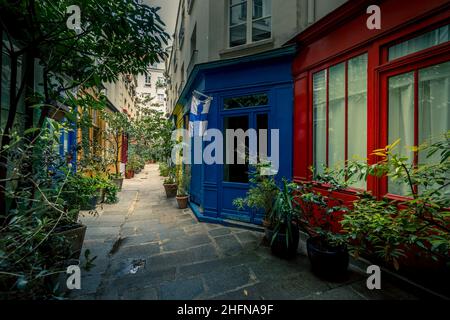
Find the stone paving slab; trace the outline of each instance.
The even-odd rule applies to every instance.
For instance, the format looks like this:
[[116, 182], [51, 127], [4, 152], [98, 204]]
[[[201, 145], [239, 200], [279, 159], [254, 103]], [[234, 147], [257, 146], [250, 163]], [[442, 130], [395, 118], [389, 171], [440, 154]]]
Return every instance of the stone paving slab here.
[[[339, 282], [331, 282], [320, 279], [311, 273], [309, 260], [305, 254], [305, 243], [301, 241], [297, 258], [287, 261], [274, 257], [262, 241], [263, 233], [214, 224], [198, 222], [190, 209], [178, 210], [175, 199], [166, 199], [162, 185], [163, 179], [157, 174], [157, 165], [149, 165], [133, 179], [125, 180], [118, 204], [101, 206], [98, 216], [85, 215], [79, 219], [88, 226], [83, 251], [89, 249], [92, 255], [97, 257], [89, 271], [82, 270], [82, 290], [71, 293], [70, 298], [88, 300], [96, 299], [111, 300], [161, 299], [165, 300], [182, 299], [266, 300], [271, 299], [306, 299], [310, 300], [333, 299], [365, 300], [402, 299], [416, 299], [416, 297], [383, 280], [383, 291], [369, 291], [365, 284], [366, 275], [352, 268], [347, 278]], [[81, 266], [87, 262], [82, 254]]]

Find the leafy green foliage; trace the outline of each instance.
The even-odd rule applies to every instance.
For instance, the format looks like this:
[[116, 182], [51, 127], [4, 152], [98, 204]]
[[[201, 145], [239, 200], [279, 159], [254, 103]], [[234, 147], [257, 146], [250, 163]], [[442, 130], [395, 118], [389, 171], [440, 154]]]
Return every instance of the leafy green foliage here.
[[270, 222], [269, 216], [272, 210], [274, 200], [278, 193], [279, 189], [273, 176], [266, 175], [262, 175], [262, 170], [270, 167], [270, 164], [265, 163], [261, 163], [252, 167], [249, 174], [250, 189], [247, 193], [245, 198], [238, 198], [233, 201], [234, 206], [241, 210], [246, 207], [263, 210], [265, 215], [266, 222]]
[[103, 156], [107, 159], [109, 159], [109, 165], [113, 165], [115, 168], [115, 172], [113, 176], [120, 177], [120, 170], [119, 166], [120, 158], [120, 152], [123, 145], [123, 136], [131, 132], [131, 122], [127, 114], [119, 112], [112, 112], [104, 111], [101, 115], [107, 124], [106, 128], [104, 132], [104, 138], [109, 142], [107, 147]]
[[177, 183], [178, 187], [177, 190], [177, 195], [181, 197], [187, 196], [189, 192], [190, 178], [189, 172], [186, 171], [188, 170], [183, 170], [183, 168], [180, 168], [177, 175]]
[[273, 205], [269, 213], [268, 218], [273, 228], [274, 234], [271, 243], [273, 243], [280, 232], [286, 232], [286, 247], [289, 247], [289, 243], [292, 243], [293, 233], [292, 227], [298, 228], [297, 222], [298, 218], [297, 212], [294, 210], [295, 204], [297, 185], [294, 183], [289, 183], [287, 180], [283, 179], [282, 186], [276, 195]]
[[91, 253], [89, 249], [86, 249], [84, 254], [85, 260], [84, 269], [89, 272], [95, 265], [93, 262], [97, 259], [97, 256], [95, 256], [91, 258]]
[[[16, 1], [0, 0], [0, 20], [4, 37], [2, 53], [8, 56], [11, 64], [8, 84], [14, 94], [9, 98], [8, 114], [5, 126], [1, 128], [0, 163], [0, 297], [28, 299], [47, 299], [56, 298], [53, 277], [64, 270], [69, 244], [57, 235], [57, 231], [77, 221], [79, 208], [86, 199], [86, 195], [105, 182], [73, 174], [73, 168], [58, 153], [60, 131], [72, 129], [47, 118], [56, 116], [63, 117], [85, 133], [92, 125], [89, 110], [104, 110], [107, 102], [105, 96], [100, 93], [103, 83], [118, 80], [121, 75], [145, 73], [148, 65], [164, 60], [167, 55], [163, 47], [169, 37], [158, 14], [159, 8], [152, 8], [136, 0], [111, 1], [81, 0], [76, 3], [81, 9], [81, 29], [78, 33], [66, 27], [66, 22], [69, 17], [65, 10], [74, 2], [68, 0]], [[96, 175], [117, 158], [119, 149], [117, 145], [107, 163], [99, 163], [94, 155], [81, 166], [83, 170], [91, 171]], [[87, 134], [83, 134], [82, 148], [86, 156], [91, 146]], [[25, 101], [25, 116], [19, 117], [18, 106]], [[117, 189], [107, 185], [111, 199], [117, 195]], [[36, 77], [41, 77], [38, 81], [39, 93], [31, 85]], [[128, 127], [119, 123], [120, 132], [127, 132]], [[39, 72], [34, 72], [35, 58], [40, 66]]]
[[[46, 126], [32, 143], [16, 134], [11, 137], [11, 144], [2, 148], [0, 152], [7, 152], [9, 156], [9, 174], [10, 183], [5, 191], [6, 198], [8, 202], [8, 211], [0, 214], [1, 229], [0, 246], [0, 296], [8, 294], [8, 298], [32, 299], [39, 298], [43, 299], [54, 298], [56, 293], [55, 282], [55, 276], [64, 271], [65, 261], [70, 253], [70, 244], [57, 234], [58, 230], [73, 224], [77, 221], [79, 208], [73, 205], [73, 189], [70, 181], [73, 177], [71, 166], [55, 152], [55, 147], [59, 146], [59, 124], [49, 120]], [[22, 165], [28, 167], [25, 175]]]
[[160, 176], [164, 177], [168, 177], [169, 173], [169, 165], [168, 167], [167, 163], [162, 162], [160, 163], [159, 164], [159, 169], [158, 167], [160, 174]]
[[104, 189], [105, 189], [105, 203], [110, 204], [114, 204], [118, 202], [119, 200], [117, 195], [119, 190], [117, 186], [114, 184], [110, 182]]
[[142, 159], [165, 162], [171, 157], [172, 148], [174, 144], [171, 140], [172, 130], [173, 124], [165, 118], [163, 113], [153, 109], [141, 107], [138, 108], [140, 116], [135, 119], [132, 124], [132, 135], [135, 151]]
[[[450, 131], [438, 141], [430, 142], [418, 148], [412, 148], [414, 152], [419, 152], [422, 157], [428, 160], [417, 167], [411, 164], [407, 158], [396, 152], [398, 141], [383, 149], [375, 150], [374, 154], [381, 157], [380, 161], [373, 165], [357, 163], [355, 173], [361, 174], [361, 167], [369, 174], [379, 177], [384, 175], [407, 186], [410, 191], [409, 198], [400, 201], [378, 200], [368, 195], [363, 196], [353, 204], [352, 210], [345, 214], [342, 225], [351, 240], [350, 250], [357, 256], [363, 252], [372, 253], [399, 268], [401, 259], [406, 253], [419, 248], [423, 256], [446, 261], [450, 261], [450, 215], [449, 211], [450, 203], [450, 183], [449, 179], [450, 165], [449, 157], [450, 141]], [[355, 168], [355, 164], [351, 161], [346, 167]]]
[[169, 166], [168, 169], [168, 177], [164, 179], [164, 184], [176, 184], [176, 179], [177, 171], [175, 166]]

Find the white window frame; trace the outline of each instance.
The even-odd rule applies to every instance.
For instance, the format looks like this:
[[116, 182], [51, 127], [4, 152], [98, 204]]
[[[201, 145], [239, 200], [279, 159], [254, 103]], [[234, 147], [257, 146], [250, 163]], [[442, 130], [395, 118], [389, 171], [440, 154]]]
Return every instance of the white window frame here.
[[[231, 46], [230, 42], [231, 40], [231, 28], [234, 28], [240, 25], [244, 24], [244, 23], [231, 26], [231, 0], [228, 0], [228, 13], [227, 18], [228, 16], [227, 43], [229, 48], [235, 48], [240, 46], [244, 46], [249, 44], [256, 43], [269, 40], [273, 37], [272, 5], [273, 1], [271, 1], [270, 15], [261, 17], [262, 18], [253, 19], [253, 0], [246, 0], [241, 2], [247, 2], [246, 28], [246, 42], [241, 45]], [[253, 41], [253, 36], [252, 32], [253, 28], [253, 22], [260, 20], [266, 19], [270, 17], [271, 23], [270, 25], [271, 29], [271, 36], [268, 38], [256, 41]], [[241, 4], [237, 4], [236, 7]]]
[[[145, 78], [144, 81], [145, 86], [150, 87], [151, 87], [152, 83], [151, 80], [152, 82], [152, 75], [149, 70], [148, 72], [147, 70], [147, 74], [144, 75]], [[150, 81], [149, 83], [148, 81], [148, 76]]]

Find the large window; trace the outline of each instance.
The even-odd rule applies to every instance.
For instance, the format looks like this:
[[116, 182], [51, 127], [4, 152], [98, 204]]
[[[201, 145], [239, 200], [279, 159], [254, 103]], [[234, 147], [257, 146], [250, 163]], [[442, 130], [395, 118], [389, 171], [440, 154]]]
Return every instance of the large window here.
[[[450, 129], [450, 61], [429, 67], [408, 72], [390, 77], [388, 83], [389, 94], [388, 99], [388, 138], [390, 143], [400, 139], [398, 150], [401, 154], [408, 158], [412, 164], [419, 165], [429, 161], [433, 162], [437, 160], [413, 151], [412, 147], [420, 145], [431, 139], [437, 138]], [[388, 184], [388, 192], [394, 194], [407, 195], [410, 191], [406, 185], [390, 180]]]
[[271, 38], [271, 29], [272, 25], [271, 20], [271, 0], [229, 0], [230, 7], [229, 14], [229, 43], [230, 47], [236, 46]]
[[[331, 167], [344, 165], [346, 160], [353, 159], [365, 159], [367, 151], [367, 53], [313, 74], [313, 166], [316, 174], [321, 174], [324, 166]], [[364, 188], [364, 182], [358, 182], [354, 187]]]

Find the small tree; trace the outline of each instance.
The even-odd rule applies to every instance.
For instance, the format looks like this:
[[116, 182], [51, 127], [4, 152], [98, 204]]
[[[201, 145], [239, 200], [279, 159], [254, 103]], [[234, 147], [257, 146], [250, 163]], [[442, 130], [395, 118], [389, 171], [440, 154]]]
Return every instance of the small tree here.
[[104, 134], [105, 138], [109, 143], [109, 148], [106, 150], [110, 157], [115, 167], [115, 176], [120, 176], [120, 169], [119, 165], [120, 157], [120, 151], [124, 144], [124, 135], [128, 134], [131, 128], [131, 124], [130, 120], [126, 114], [118, 112], [103, 112], [102, 117], [106, 123], [106, 128]]

